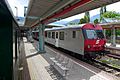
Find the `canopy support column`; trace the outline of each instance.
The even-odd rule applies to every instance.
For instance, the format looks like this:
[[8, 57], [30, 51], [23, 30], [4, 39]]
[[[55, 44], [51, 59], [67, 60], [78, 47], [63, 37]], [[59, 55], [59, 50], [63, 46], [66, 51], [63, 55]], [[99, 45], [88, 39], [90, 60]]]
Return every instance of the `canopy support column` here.
[[116, 46], [116, 39], [115, 28], [113, 24], [112, 27], [112, 42], [111, 46]]
[[45, 52], [44, 43], [44, 30], [45, 28], [44, 24], [40, 24], [39, 29], [39, 51], [40, 53], [44, 53]]
[[104, 29], [104, 35], [106, 39], [106, 29]]

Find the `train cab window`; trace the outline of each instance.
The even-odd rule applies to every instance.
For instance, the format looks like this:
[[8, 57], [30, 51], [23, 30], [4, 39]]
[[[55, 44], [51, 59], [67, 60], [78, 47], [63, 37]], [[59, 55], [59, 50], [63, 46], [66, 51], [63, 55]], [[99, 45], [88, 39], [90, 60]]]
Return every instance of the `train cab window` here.
[[76, 38], [76, 31], [73, 31], [72, 36], [72, 38]]
[[99, 39], [103, 39], [104, 37], [102, 30], [96, 30], [96, 33]]
[[97, 39], [97, 35], [95, 31], [96, 30], [86, 30], [86, 34], [88, 39]]
[[51, 38], [51, 32], [48, 32], [48, 38]]
[[102, 30], [84, 30], [85, 37], [89, 39], [103, 39], [104, 37]]
[[55, 32], [52, 32], [52, 38], [55, 39]]
[[59, 40], [60, 38], [60, 40], [64, 40], [64, 32], [60, 32]]

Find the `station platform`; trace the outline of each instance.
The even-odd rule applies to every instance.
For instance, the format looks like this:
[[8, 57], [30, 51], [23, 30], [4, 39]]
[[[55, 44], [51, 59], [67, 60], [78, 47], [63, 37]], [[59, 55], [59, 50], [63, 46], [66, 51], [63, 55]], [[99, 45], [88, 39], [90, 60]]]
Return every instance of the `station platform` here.
[[23, 66], [22, 70], [23, 68], [22, 75], [22, 79], [20, 80], [53, 80], [50, 76], [46, 69], [45, 68], [50, 65], [49, 64], [40, 54], [41, 53], [38, 54], [36, 50], [31, 43], [27, 42], [27, 39], [25, 38], [23, 38], [25, 54], [23, 55], [22, 56]]
[[[23, 38], [24, 47], [21, 47], [25, 50], [21, 53], [23, 53], [21, 58], [22, 62], [22, 67], [19, 69], [23, 72], [21, 73], [22, 77], [21, 80], [120, 80], [120, 78], [114, 76], [94, 67], [92, 67], [92, 66], [82, 62], [78, 62], [81, 64], [79, 64], [76, 62], [70, 59], [69, 60], [70, 66], [71, 68], [69, 72], [69, 75], [66, 76], [66, 78], [53, 78], [53, 76], [51, 76], [51, 74], [48, 70], [47, 68], [50, 67], [50, 66], [52, 63], [50, 59], [51, 57], [55, 57], [57, 53], [58, 52], [56, 52], [49, 48], [45, 46], [46, 53], [42, 54], [38, 53], [38, 51], [36, 50], [38, 43], [37, 41], [34, 41], [34, 43], [27, 42], [27, 39], [25, 38]], [[56, 72], [55, 74], [57, 74]]]

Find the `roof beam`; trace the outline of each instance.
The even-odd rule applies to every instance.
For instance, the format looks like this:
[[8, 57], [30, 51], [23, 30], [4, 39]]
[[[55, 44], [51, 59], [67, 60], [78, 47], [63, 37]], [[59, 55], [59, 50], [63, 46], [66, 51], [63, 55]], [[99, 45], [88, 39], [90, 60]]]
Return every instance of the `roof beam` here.
[[53, 14], [63, 8], [68, 5], [74, 1], [76, 0], [61, 0], [51, 8], [46, 12], [44, 12], [46, 13], [41, 16], [43, 19]]
[[42, 20], [42, 23], [44, 23], [48, 21], [49, 19], [58, 17], [70, 11], [83, 5], [86, 3], [90, 2], [91, 1], [93, 0], [83, 0], [81, 1], [80, 1], [69, 7], [60, 12], [46, 18], [47, 19]]
[[[53, 18], [56, 18], [65, 14], [76, 8], [77, 8], [87, 3], [93, 1], [91, 0], [83, 0], [81, 1], [80, 1], [76, 3], [65, 9], [64, 9], [58, 13], [52, 15], [41, 21], [40, 22], [45, 23], [49, 20]], [[37, 22], [34, 22], [36, 23], [32, 25], [32, 27], [36, 26], [40, 23], [39, 22], [38, 20]]]

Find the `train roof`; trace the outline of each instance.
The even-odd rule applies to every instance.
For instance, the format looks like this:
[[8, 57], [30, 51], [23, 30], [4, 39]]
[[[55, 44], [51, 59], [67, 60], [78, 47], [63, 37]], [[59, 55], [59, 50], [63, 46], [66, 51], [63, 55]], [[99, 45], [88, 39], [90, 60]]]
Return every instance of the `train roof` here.
[[59, 30], [70, 29], [82, 29], [80, 28], [85, 29], [91, 29], [98, 30], [102, 30], [102, 27], [100, 25], [96, 25], [89, 23], [85, 24], [75, 25], [71, 25], [63, 27], [56, 27], [50, 28], [46, 28], [45, 31], [55, 30]]
[[58, 30], [71, 29], [78, 29], [82, 28], [82, 26], [86, 25], [84, 24], [80, 25], [72, 25], [61, 27], [56, 27], [50, 28], [46, 28], [45, 31], [54, 30]]
[[[72, 25], [61, 27], [56, 27], [50, 28], [46, 28], [45, 31], [50, 31], [59, 30], [72, 29], [82, 29], [80, 28], [85, 29], [91, 29], [98, 30], [102, 30], [102, 27], [100, 25], [96, 25], [89, 23], [85, 24], [77, 25]], [[37, 31], [31, 31], [34, 32], [39, 32], [39, 30], [35, 30]]]

